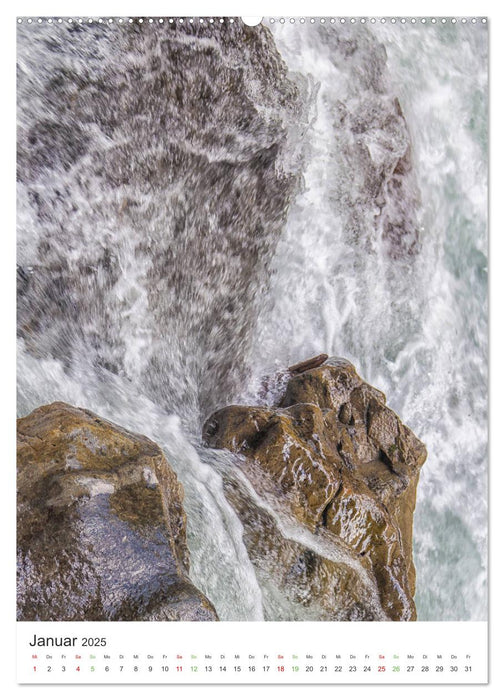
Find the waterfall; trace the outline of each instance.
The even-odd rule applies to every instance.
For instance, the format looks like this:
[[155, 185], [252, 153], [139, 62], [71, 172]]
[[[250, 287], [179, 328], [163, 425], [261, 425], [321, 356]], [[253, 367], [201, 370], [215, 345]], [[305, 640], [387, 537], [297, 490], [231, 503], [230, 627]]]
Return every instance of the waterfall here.
[[[354, 26], [278, 24], [249, 29], [238, 22], [221, 25], [19, 25], [18, 30], [18, 409], [20, 416], [55, 399], [81, 406], [159, 443], [184, 486], [192, 578], [214, 604], [222, 620], [271, 618], [268, 596], [243, 544], [243, 526], [225, 497], [225, 483], [237, 470], [236, 460], [201, 445], [201, 423], [216, 408], [231, 402], [257, 402], [263, 374], [321, 352], [347, 357], [366, 380], [386, 392], [389, 404], [426, 444], [430, 454], [420, 479], [415, 520], [418, 619], [486, 619], [486, 457], [487, 429], [486, 32], [484, 26]], [[279, 512], [278, 523], [295, 541], [308, 542], [308, 535], [289, 527]], [[284, 601], [284, 616], [310, 615]], [[340, 554], [314, 541], [310, 545], [337, 559]]]

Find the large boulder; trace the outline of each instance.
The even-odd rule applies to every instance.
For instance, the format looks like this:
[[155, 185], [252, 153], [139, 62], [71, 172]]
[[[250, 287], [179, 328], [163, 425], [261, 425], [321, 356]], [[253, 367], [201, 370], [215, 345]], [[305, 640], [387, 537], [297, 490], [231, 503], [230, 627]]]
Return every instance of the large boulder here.
[[206, 421], [203, 430], [205, 442], [212, 447], [227, 449], [245, 456], [242, 466], [256, 490], [273, 496], [286, 505], [291, 515], [313, 533], [331, 533], [374, 576], [383, 613], [387, 619], [400, 620], [417, 619], [413, 597], [415, 589], [415, 571], [412, 555], [413, 515], [420, 469], [426, 458], [426, 448], [386, 405], [385, 395], [362, 380], [351, 363], [339, 358], [329, 358], [320, 366], [292, 374], [277, 406], [270, 407], [229, 406], [216, 412]]
[[183, 488], [158, 446], [147, 438], [127, 431], [87, 411], [60, 402], [38, 408], [29, 415], [18, 420], [17, 431], [18, 498], [17, 533], [18, 561], [18, 620], [216, 620], [214, 607], [189, 579], [189, 556], [186, 543], [186, 517], [183, 508]]

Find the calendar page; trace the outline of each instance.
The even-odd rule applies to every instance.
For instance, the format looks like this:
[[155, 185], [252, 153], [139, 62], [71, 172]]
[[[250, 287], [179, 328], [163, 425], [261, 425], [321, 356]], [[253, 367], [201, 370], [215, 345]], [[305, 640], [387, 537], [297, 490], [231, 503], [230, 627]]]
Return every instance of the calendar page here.
[[487, 510], [488, 390], [488, 18], [479, 16], [22, 16], [17, 17], [17, 681], [22, 684], [485, 684], [488, 680]]

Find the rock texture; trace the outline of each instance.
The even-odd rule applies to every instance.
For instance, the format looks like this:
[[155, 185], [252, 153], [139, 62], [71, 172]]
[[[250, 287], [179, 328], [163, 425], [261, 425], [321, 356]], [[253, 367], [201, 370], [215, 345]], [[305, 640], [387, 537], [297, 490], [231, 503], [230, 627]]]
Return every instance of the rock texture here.
[[18, 620], [216, 620], [217, 616], [213, 606], [188, 578], [189, 558], [186, 542], [186, 519], [182, 504], [183, 489], [159, 447], [145, 437], [131, 433], [87, 411], [60, 402], [39, 408], [17, 422], [18, 491]]
[[[246, 456], [243, 467], [255, 489], [272, 495], [287, 506], [291, 515], [312, 532], [331, 534], [374, 577], [384, 617], [393, 620], [417, 619], [413, 597], [415, 589], [415, 572], [412, 556], [412, 530], [417, 486], [420, 469], [426, 458], [426, 448], [386, 405], [384, 394], [363, 381], [348, 361], [331, 357], [318, 367], [293, 374], [277, 407], [229, 406], [214, 413], [203, 426], [204, 438], [209, 446], [228, 449]], [[350, 588], [344, 571], [338, 566], [339, 583], [335, 587], [343, 592]], [[327, 575], [335, 583], [335, 571]], [[257, 550], [257, 542], [250, 549]]]
[[[224, 482], [225, 495], [232, 505], [243, 525], [243, 539], [261, 587], [263, 611], [266, 620], [367, 621], [385, 618], [376, 591], [376, 586], [371, 578], [364, 575], [360, 561], [339, 549], [334, 537], [329, 532], [319, 533], [317, 545], [298, 541], [295, 534], [280, 528], [279, 520], [275, 512], [259, 503], [245, 483], [234, 475], [228, 474]], [[331, 558], [335, 550], [339, 552], [337, 561]], [[324, 548], [329, 554], [324, 556]]]
[[[309, 123], [308, 79], [292, 81], [268, 27], [247, 27], [236, 17], [234, 23], [115, 23], [18, 25], [18, 100], [17, 165], [20, 220], [18, 246], [18, 332], [30, 354], [73, 364], [83, 351], [90, 364], [134, 380], [155, 403], [175, 410], [222, 405], [243, 379], [241, 370], [269, 273], [268, 268], [284, 226], [290, 202], [301, 186], [303, 134]], [[142, 362], [131, 363], [131, 340], [141, 340]]]

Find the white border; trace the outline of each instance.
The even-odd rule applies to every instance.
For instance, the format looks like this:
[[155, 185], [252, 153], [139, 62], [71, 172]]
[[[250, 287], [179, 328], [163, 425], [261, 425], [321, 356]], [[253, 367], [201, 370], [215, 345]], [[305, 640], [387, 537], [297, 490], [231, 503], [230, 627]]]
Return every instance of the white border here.
[[[126, 0], [75, 2], [23, 0], [4, 10], [0, 23], [2, 56], [2, 167], [1, 174], [3, 247], [1, 256], [2, 346], [2, 433], [4, 481], [3, 486], [3, 512], [2, 623], [0, 662], [3, 670], [2, 687], [9, 697], [26, 697], [30, 694], [37, 698], [86, 696], [95, 690], [88, 686], [15, 686], [15, 623], [12, 618], [15, 597], [14, 572], [15, 568], [14, 535], [15, 510], [12, 495], [15, 491], [15, 447], [13, 438], [15, 393], [15, 299], [14, 295], [15, 225], [15, 117], [14, 113], [15, 16], [148, 16], [259, 16], [422, 16], [489, 17], [491, 57], [491, 157], [490, 161], [491, 245], [490, 251], [491, 347], [491, 437], [503, 416], [500, 407], [500, 390], [503, 385], [503, 358], [501, 314], [495, 313], [503, 294], [501, 265], [504, 229], [502, 220], [500, 160], [504, 154], [502, 130], [504, 124], [502, 88], [498, 74], [504, 64], [504, 41], [501, 4], [497, 8], [495, 2], [455, 1], [411, 3], [388, 0], [380, 2], [325, 2], [321, 0], [281, 2], [277, 0], [235, 3], [230, 0], [213, 2], [194, 1], [162, 3], [148, 0], [136, 4]], [[499, 643], [499, 628], [504, 622], [501, 593], [500, 534], [503, 530], [501, 498], [502, 467], [498, 444], [492, 439], [490, 454], [491, 520], [490, 543], [491, 582], [490, 597], [490, 684], [486, 686], [446, 686], [441, 691], [445, 697], [498, 697], [504, 687], [502, 668], [504, 648]], [[306, 686], [283, 686], [274, 688], [275, 697], [304, 698], [313, 692], [319, 697], [359, 697], [364, 693], [377, 697], [423, 696], [432, 689], [421, 686], [368, 687], [358, 686], [319, 686], [313, 691]], [[206, 687], [178, 686], [174, 697], [183, 698], [199, 692], [207, 697], [256, 697], [258, 692], [267, 693], [266, 688], [253, 686]], [[123, 698], [138, 697], [139, 686], [112, 686], [106, 688], [107, 694]], [[173, 697], [174, 690], [166, 686], [146, 686], [150, 697]]]

